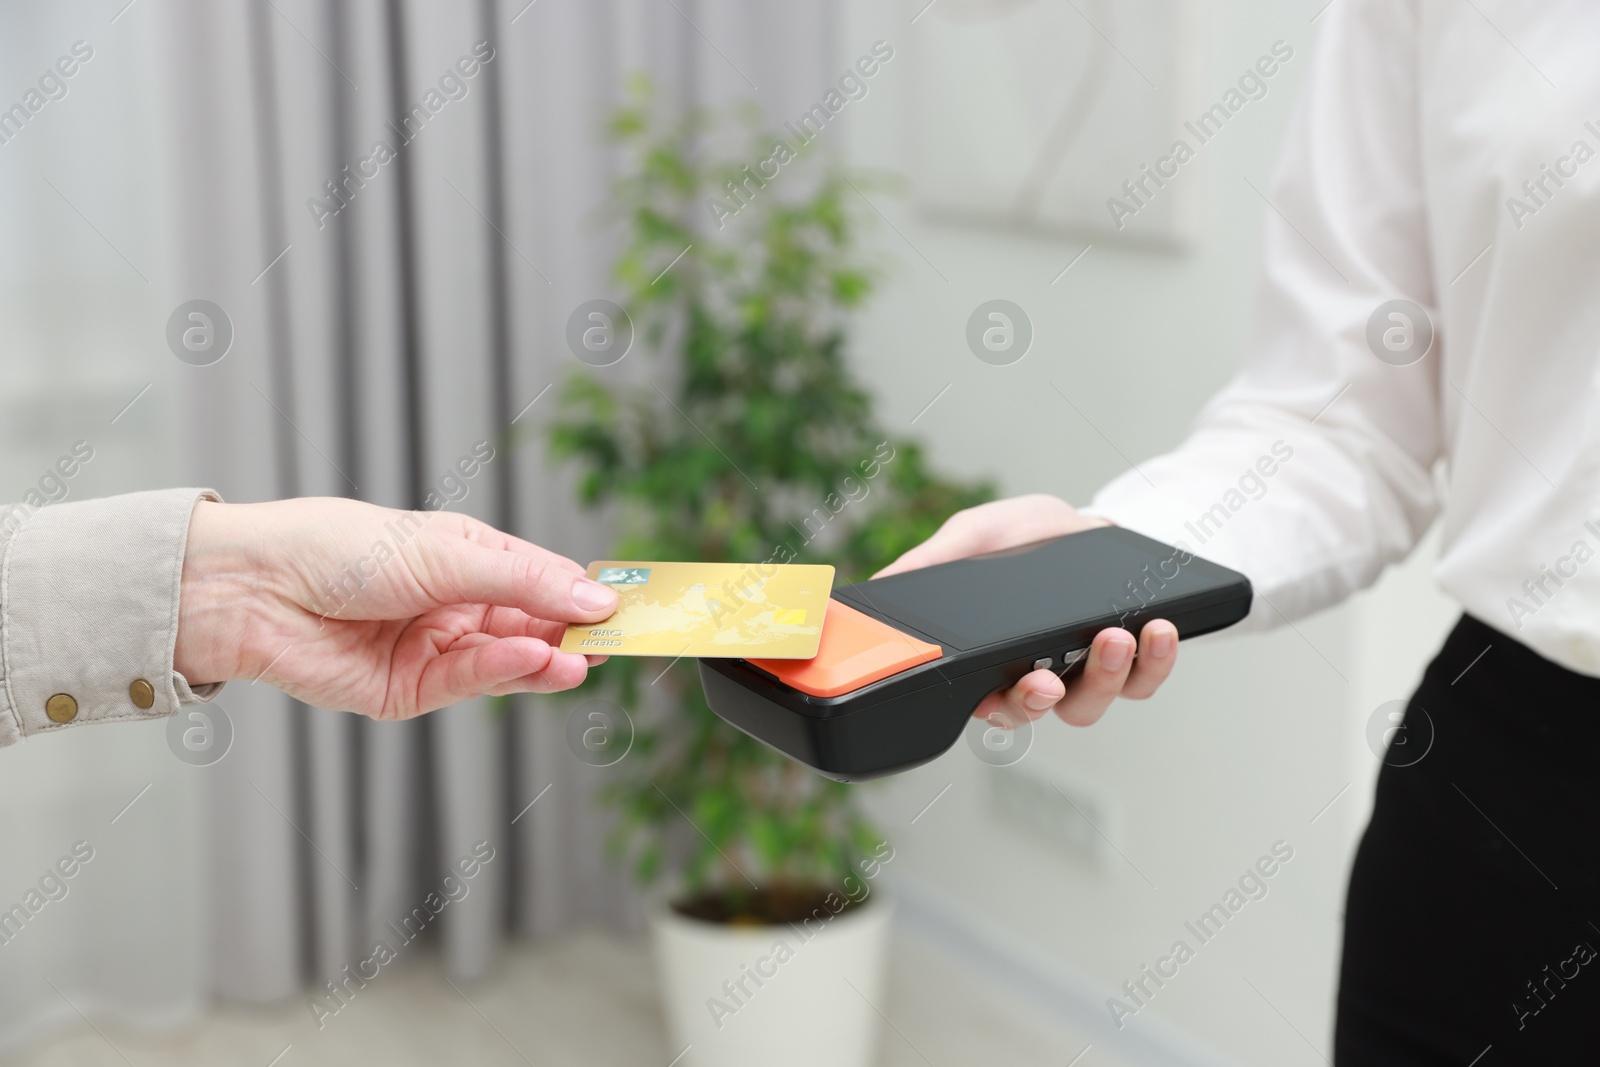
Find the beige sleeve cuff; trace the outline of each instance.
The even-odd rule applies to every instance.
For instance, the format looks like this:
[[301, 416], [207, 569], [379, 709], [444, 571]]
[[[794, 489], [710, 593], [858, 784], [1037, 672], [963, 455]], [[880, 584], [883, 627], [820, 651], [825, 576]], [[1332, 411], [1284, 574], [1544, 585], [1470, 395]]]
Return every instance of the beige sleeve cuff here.
[[179, 705], [210, 700], [222, 689], [220, 682], [193, 689], [173, 668], [182, 568], [191, 513], [199, 499], [220, 500], [212, 490], [188, 488], [152, 491], [34, 508], [20, 505], [0, 510], [0, 745], [12, 744], [28, 736], [84, 724], [159, 718], [174, 714]]

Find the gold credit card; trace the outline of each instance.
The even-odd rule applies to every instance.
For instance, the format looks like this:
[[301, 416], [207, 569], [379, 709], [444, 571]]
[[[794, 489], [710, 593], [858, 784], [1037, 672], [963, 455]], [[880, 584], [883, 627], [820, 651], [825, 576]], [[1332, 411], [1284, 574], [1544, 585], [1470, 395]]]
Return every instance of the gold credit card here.
[[605, 561], [597, 561], [586, 570], [590, 578], [614, 588], [620, 598], [616, 612], [605, 621], [594, 624], [569, 624], [560, 646], [562, 651], [595, 654], [674, 657], [808, 659], [816, 656], [835, 569], [826, 565]]

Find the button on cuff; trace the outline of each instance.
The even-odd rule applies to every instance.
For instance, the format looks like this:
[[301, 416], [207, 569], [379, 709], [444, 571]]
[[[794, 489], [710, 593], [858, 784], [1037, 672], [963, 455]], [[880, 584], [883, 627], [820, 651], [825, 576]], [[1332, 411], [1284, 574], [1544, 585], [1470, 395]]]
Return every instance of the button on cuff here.
[[46, 716], [53, 722], [62, 724], [71, 722], [76, 718], [78, 711], [78, 702], [69, 694], [57, 693], [48, 698], [45, 705]]

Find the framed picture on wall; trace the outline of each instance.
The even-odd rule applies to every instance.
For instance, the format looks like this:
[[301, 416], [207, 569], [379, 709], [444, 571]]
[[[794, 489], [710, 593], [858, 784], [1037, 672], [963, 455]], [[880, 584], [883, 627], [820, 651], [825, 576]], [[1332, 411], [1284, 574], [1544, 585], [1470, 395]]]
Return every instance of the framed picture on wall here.
[[1202, 26], [1193, 0], [939, 0], [918, 17], [916, 167], [914, 178], [915, 202], [931, 216], [1087, 237], [1180, 247], [1194, 238], [1202, 199], [1204, 143], [1225, 125], [1232, 113], [1210, 114], [1198, 88], [1204, 53], [1197, 40]]

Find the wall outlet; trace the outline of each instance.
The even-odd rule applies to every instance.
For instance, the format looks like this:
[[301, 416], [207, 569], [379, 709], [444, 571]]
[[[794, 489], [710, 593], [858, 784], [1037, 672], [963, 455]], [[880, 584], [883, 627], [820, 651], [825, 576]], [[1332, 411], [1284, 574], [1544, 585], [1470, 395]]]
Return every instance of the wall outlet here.
[[994, 769], [988, 772], [989, 802], [992, 810], [1004, 824], [1042, 840], [1063, 855], [1093, 866], [1103, 863], [1108, 851], [1108, 839], [1115, 840], [1114, 820], [1102, 795], [1078, 783], [1062, 780], [1021, 764]]

